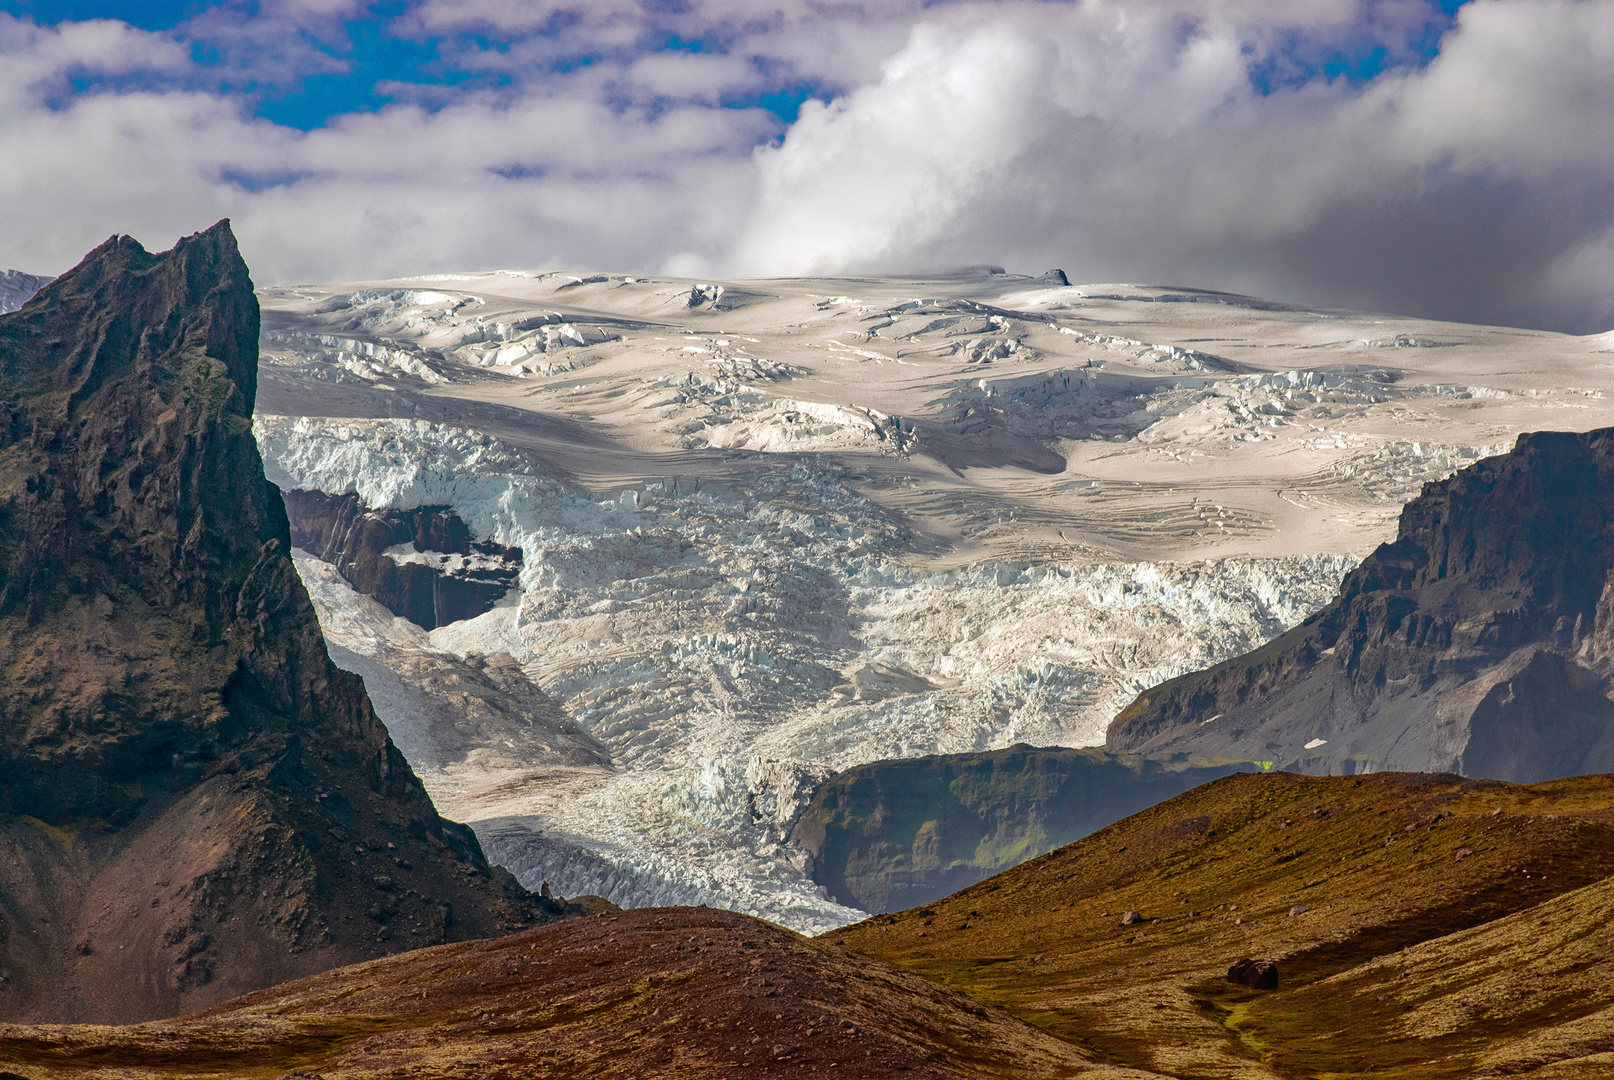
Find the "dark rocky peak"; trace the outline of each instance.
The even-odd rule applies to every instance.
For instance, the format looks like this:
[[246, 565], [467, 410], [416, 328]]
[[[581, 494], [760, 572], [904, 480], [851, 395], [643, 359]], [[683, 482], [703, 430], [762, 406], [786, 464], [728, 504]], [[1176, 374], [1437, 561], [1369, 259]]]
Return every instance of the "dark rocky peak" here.
[[300, 489], [283, 493], [294, 545], [331, 564], [356, 591], [376, 599], [396, 615], [403, 617], [428, 630], [487, 612], [517, 584], [522, 562], [521, 550], [475, 539], [467, 526], [448, 506], [431, 506], [405, 510], [373, 511], [356, 494], [336, 495]]
[[175, 1014], [302, 974], [419, 945], [495, 933], [560, 913], [487, 863], [470, 829], [441, 819], [372, 710], [359, 679], [332, 666], [311, 605], [289, 558], [289, 526], [278, 490], [266, 481], [250, 428], [257, 369], [258, 310], [249, 275], [226, 222], [154, 256], [128, 237], [114, 237], [0, 324], [0, 850], [0, 1017], [117, 1022]]
[[[223, 222], [157, 257], [126, 236], [111, 238], [19, 312], [0, 320], [0, 622], [0, 640], [10, 645], [0, 700], [8, 721], [0, 731], [8, 807], [54, 823], [84, 816], [118, 821], [144, 801], [126, 783], [177, 756], [211, 758], [294, 707], [284, 696], [284, 662], [308, 630], [278, 575], [290, 541], [277, 493], [267, 484], [248, 428], [256, 377], [257, 308], [249, 275]], [[275, 702], [270, 715], [232, 709], [225, 695]]]
[[1111, 723], [1109, 749], [1263, 761], [1309, 771], [1450, 770], [1493, 778], [1527, 781], [1614, 768], [1614, 581], [1614, 428], [1581, 434], [1539, 433], [1521, 436], [1514, 450], [1429, 485], [1402, 512], [1397, 540], [1376, 550], [1343, 583], [1335, 602], [1256, 652], [1146, 691]]

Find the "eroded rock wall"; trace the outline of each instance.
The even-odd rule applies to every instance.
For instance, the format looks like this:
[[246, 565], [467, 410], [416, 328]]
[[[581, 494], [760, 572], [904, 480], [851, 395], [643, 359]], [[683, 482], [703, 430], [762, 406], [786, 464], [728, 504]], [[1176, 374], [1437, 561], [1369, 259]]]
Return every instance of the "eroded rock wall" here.
[[359, 679], [331, 665], [312, 607], [291, 563], [289, 526], [278, 490], [268, 483], [249, 427], [256, 389], [258, 306], [229, 226], [224, 222], [155, 256], [127, 237], [113, 237], [19, 312], [0, 321], [0, 851], [0, 1017], [29, 1020], [119, 1022], [175, 1015], [300, 975], [421, 945], [498, 933], [558, 914], [488, 864], [469, 829], [441, 819], [371, 708]]
[[1150, 806], [1241, 769], [1231, 766], [1171, 770], [1154, 761], [1095, 749], [1045, 748], [1018, 745], [990, 753], [946, 755], [868, 763], [835, 775], [821, 785], [794, 827], [791, 841], [811, 855], [813, 878], [840, 902], [875, 913], [897, 911], [933, 901], [1080, 838]]
[[295, 488], [284, 493], [293, 545], [335, 566], [355, 590], [374, 598], [394, 613], [427, 630], [480, 615], [492, 609], [517, 583], [522, 559], [521, 550], [474, 539], [466, 525], [448, 506], [430, 506], [404, 510], [376, 511], [365, 505], [357, 494], [335, 495]]
[[1614, 769], [1614, 648], [1614, 584], [1614, 428], [1579, 434], [1547, 432], [1522, 435], [1511, 453], [1483, 460], [1446, 480], [1429, 484], [1402, 512], [1397, 540], [1383, 545], [1346, 578], [1332, 604], [1256, 651], [1145, 691], [1114, 720], [1107, 737], [1110, 750], [1150, 753], [1170, 752], [1210, 759], [1257, 759], [1310, 772], [1446, 771], [1524, 782]]

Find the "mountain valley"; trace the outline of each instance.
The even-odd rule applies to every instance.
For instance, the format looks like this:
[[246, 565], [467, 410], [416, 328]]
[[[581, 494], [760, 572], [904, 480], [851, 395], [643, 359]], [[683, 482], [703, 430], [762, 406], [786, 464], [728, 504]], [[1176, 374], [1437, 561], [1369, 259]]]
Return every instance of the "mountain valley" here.
[[180, 1018], [124, 1027], [0, 1025], [0, 1068], [34, 1080], [111, 1077], [170, 1080], [228, 1077], [706, 1077], [805, 1076], [1299, 1080], [1304, 1077], [1603, 1077], [1614, 1045], [1609, 919], [1614, 855], [1614, 779], [1594, 776], [1523, 786], [1437, 774], [1312, 777], [1278, 773], [1233, 775], [1199, 787], [942, 900], [809, 939], [739, 913], [688, 907], [611, 911], [494, 939], [420, 949], [286, 984]]
[[1297, 310], [1244, 297], [975, 272], [937, 280], [707, 283], [515, 274], [261, 290], [265, 322], [225, 222], [157, 256], [118, 236], [0, 323], [0, 643], [4, 648], [6, 871], [0, 886], [0, 1077], [686, 1077], [780, 1075], [1181, 1078], [1603, 1076], [1614, 1057], [1607, 932], [1614, 876], [1614, 779], [1561, 774], [1605, 766], [1609, 435], [1520, 431], [1605, 423], [1608, 341]]
[[[311, 589], [338, 656], [366, 656], [365, 677], [389, 682], [379, 709], [401, 745], [434, 721], [372, 644], [403, 632], [432, 666], [505, 655], [610, 759], [607, 766], [560, 754], [498, 764], [414, 762], [444, 812], [473, 824], [488, 851], [525, 881], [632, 905], [708, 902], [818, 932], [860, 916], [825, 893], [805, 852], [788, 842], [797, 818], [829, 775], [884, 760], [995, 752], [1013, 745], [1092, 746], [1139, 691], [1249, 652], [1323, 607], [1358, 560], [1393, 535], [1399, 507], [1428, 481], [1510, 447], [1520, 431], [1611, 424], [1609, 340], [1290, 307], [1247, 297], [1183, 289], [1072, 285], [982, 268], [943, 278], [720, 282], [510, 272], [264, 289], [263, 398], [255, 426], [270, 476], [291, 498], [351, 499], [373, 516], [442, 508], [464, 524], [470, 542], [521, 552], [516, 590], [476, 617], [395, 632], [333, 579]], [[443, 566], [462, 554], [414, 548], [384, 557]]]

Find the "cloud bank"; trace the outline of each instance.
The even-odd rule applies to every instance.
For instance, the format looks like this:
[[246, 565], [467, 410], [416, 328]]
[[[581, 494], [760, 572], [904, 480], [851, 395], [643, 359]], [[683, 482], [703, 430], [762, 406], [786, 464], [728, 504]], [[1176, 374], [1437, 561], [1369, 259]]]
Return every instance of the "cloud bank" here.
[[381, 17], [348, 0], [283, 0], [244, 11], [223, 3], [169, 28], [0, 14], [0, 265], [56, 273], [113, 231], [156, 245], [230, 215], [260, 282], [349, 279], [492, 266], [761, 275], [915, 272], [988, 261], [1033, 274], [1058, 265], [1075, 280], [1169, 283], [1250, 292], [1299, 302], [1589, 332], [1614, 328], [1614, 0], [1475, 0], [1450, 11], [1422, 0], [1138, 0], [791, 3], [423, 0]]

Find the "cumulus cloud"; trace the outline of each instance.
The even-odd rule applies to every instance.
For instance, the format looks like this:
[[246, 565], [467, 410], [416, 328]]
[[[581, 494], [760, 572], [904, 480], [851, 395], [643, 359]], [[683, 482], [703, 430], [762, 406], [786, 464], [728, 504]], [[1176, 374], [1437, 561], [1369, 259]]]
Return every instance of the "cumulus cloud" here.
[[936, 26], [920, 26], [907, 47], [887, 64], [881, 80], [832, 104], [808, 103], [782, 145], [757, 154], [762, 180], [759, 204], [733, 258], [742, 273], [816, 275], [852, 270], [911, 268], [912, 260], [937, 245], [979, 203], [990, 201], [1001, 188], [1002, 173], [1023, 156], [1050, 122], [1044, 78], [1054, 57], [1051, 46], [1004, 26], [987, 25], [960, 36]]
[[[0, 206], [0, 263], [58, 273], [111, 232], [127, 232], [160, 246], [221, 216], [231, 216], [259, 281], [348, 278], [503, 265], [599, 268], [653, 264], [671, 252], [703, 249], [733, 231], [731, 215], [712, 204], [743, 205], [749, 197], [751, 147], [780, 133], [780, 121], [758, 109], [734, 109], [696, 100], [665, 77], [638, 78], [631, 61], [590, 67], [516, 88], [475, 89], [423, 104], [413, 87], [399, 87], [395, 104], [375, 111], [338, 116], [307, 133], [258, 119], [238, 95], [202, 86], [184, 43], [110, 22], [68, 23], [49, 29], [0, 15]], [[95, 88], [64, 99], [58, 88], [78, 80]], [[122, 79], [131, 70], [145, 76], [133, 84]]]
[[[779, 275], [918, 271], [990, 261], [1032, 273], [1060, 265], [1075, 279], [1162, 282], [1253, 292], [1301, 302], [1590, 331], [1614, 326], [1614, 20], [1614, 0], [1473, 0], [1452, 19], [1427, 0], [1091, 0], [689, 1], [676, 5], [620, 0], [417, 0], [379, 21], [360, 0], [267, 0], [252, 11], [224, 4], [164, 33], [103, 21], [42, 26], [0, 14], [0, 266], [58, 272], [112, 231], [133, 233], [155, 247], [229, 214], [260, 281], [329, 280], [496, 266]], [[258, 116], [259, 101], [305, 92], [320, 79], [349, 79], [371, 97], [302, 132]], [[352, 28], [367, 18], [371, 42], [416, 57], [414, 69], [376, 74]]]
[[[1294, 31], [1293, 10], [1222, 4], [1212, 17], [1186, 18], [1204, 5], [997, 6], [990, 14], [964, 9], [919, 30], [873, 83], [802, 117], [780, 145], [757, 150], [760, 201], [734, 255], [737, 269], [781, 274], [893, 270], [989, 260], [1027, 269], [1058, 265], [1080, 280], [1166, 281], [1271, 294], [1300, 301], [1589, 330], [1614, 322], [1607, 252], [1614, 202], [1614, 4], [1568, 0], [1482, 0], [1464, 8], [1433, 60], [1362, 81], [1320, 78], [1262, 93], [1250, 78], [1252, 60]], [[1306, 18], [1348, 19], [1349, 5], [1307, 6]], [[996, 69], [981, 57], [988, 51], [1015, 60]]]

